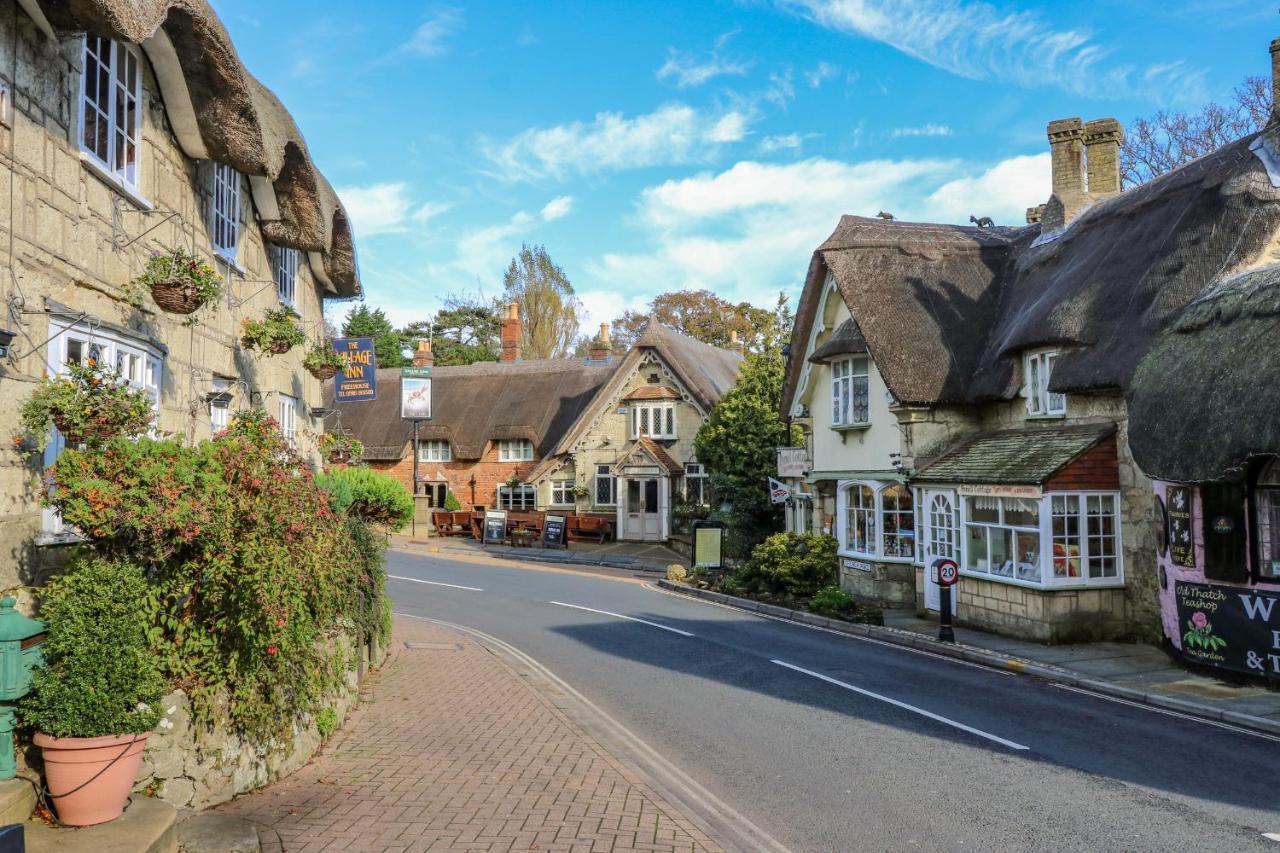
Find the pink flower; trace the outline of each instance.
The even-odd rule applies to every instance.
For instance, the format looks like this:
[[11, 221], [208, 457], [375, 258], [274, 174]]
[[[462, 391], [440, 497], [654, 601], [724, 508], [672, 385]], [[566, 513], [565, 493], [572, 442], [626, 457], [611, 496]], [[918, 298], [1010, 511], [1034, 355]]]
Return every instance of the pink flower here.
[[1197, 612], [1192, 615], [1191, 620], [1192, 624], [1198, 629], [1203, 629], [1207, 627], [1209, 623], [1207, 616], [1202, 612]]

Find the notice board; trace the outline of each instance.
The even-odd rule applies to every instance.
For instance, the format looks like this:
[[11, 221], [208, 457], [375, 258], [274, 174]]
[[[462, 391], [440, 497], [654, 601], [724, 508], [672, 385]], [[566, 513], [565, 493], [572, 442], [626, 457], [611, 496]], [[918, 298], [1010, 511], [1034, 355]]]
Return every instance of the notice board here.
[[483, 544], [502, 544], [506, 540], [507, 512], [499, 510], [487, 510], [485, 514], [483, 536]]

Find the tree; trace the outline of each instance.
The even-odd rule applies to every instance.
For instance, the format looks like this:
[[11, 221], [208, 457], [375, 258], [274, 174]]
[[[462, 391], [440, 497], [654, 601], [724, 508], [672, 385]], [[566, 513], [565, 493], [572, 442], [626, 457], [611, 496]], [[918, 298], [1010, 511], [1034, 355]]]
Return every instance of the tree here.
[[791, 325], [790, 313], [785, 295], [780, 293], [777, 305], [773, 311], [755, 306], [747, 302], [731, 303], [708, 290], [691, 291], [687, 290], [660, 294], [651, 302], [647, 313], [628, 311], [611, 323], [611, 335], [618, 344], [628, 347], [635, 343], [646, 322], [653, 320], [703, 342], [723, 348], [729, 346], [732, 332], [737, 332], [739, 340], [748, 352], [761, 352], [781, 345], [783, 338], [780, 324]]
[[582, 307], [566, 274], [551, 259], [543, 246], [531, 246], [524, 244], [504, 275], [504, 289], [507, 300], [518, 303], [522, 327], [521, 352], [524, 359], [562, 358], [572, 353], [581, 323]]
[[452, 295], [444, 299], [444, 305], [430, 320], [411, 323], [400, 331], [401, 340], [414, 347], [417, 340], [430, 338], [432, 342], [435, 363], [442, 366], [461, 365], [498, 360], [500, 343], [500, 315], [496, 304], [472, 297]]
[[401, 338], [381, 308], [370, 309], [366, 304], [361, 304], [349, 313], [343, 328], [346, 337], [373, 337], [377, 363], [379, 368], [401, 367], [411, 363], [401, 355]]
[[1162, 110], [1147, 118], [1138, 118], [1127, 128], [1121, 152], [1121, 173], [1125, 188], [1137, 186], [1183, 165], [1237, 139], [1262, 129], [1269, 120], [1272, 103], [1271, 81], [1264, 77], [1248, 77], [1235, 89], [1226, 105], [1211, 101], [1194, 113]]
[[744, 362], [735, 385], [720, 399], [695, 437], [694, 446], [696, 458], [709, 469], [716, 494], [732, 505], [730, 524], [739, 550], [745, 552], [749, 547], [782, 527], [782, 514], [779, 506], [771, 503], [767, 480], [776, 470], [776, 448], [797, 445], [804, 439], [798, 427], [788, 428], [780, 414], [785, 365], [779, 351], [771, 350], [749, 355]]

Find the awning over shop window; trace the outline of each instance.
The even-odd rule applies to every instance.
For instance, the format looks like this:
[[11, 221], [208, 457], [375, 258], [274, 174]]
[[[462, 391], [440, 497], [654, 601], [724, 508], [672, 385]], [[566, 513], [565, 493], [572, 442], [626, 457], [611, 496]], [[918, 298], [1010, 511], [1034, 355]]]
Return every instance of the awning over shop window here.
[[1113, 423], [1026, 429], [981, 433], [965, 440], [920, 470], [913, 479], [916, 483], [1041, 485], [1083, 453], [1116, 431]]

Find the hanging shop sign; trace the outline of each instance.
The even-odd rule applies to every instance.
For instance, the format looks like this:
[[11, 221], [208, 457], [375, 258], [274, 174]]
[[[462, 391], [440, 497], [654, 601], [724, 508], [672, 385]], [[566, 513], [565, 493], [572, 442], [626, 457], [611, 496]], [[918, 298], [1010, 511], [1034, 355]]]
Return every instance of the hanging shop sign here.
[[401, 418], [411, 420], [430, 420], [432, 416], [431, 399], [431, 367], [406, 367], [402, 369], [401, 390]]
[[994, 497], [1040, 499], [1043, 495], [1042, 486], [1017, 484], [965, 484], [957, 486], [957, 493], [962, 496], [979, 497]]
[[1192, 520], [1192, 491], [1190, 487], [1178, 486], [1169, 486], [1166, 495], [1166, 505], [1168, 537], [1168, 547], [1171, 560], [1178, 566], [1192, 568], [1196, 566]]
[[782, 478], [803, 478], [810, 467], [806, 448], [777, 448], [777, 460], [778, 476]]
[[373, 339], [367, 338], [340, 338], [332, 341], [332, 346], [344, 363], [344, 367], [335, 375], [335, 404], [376, 400], [377, 396], [376, 380], [377, 376], [376, 354]]
[[1183, 658], [1189, 662], [1260, 676], [1280, 677], [1280, 594], [1244, 588], [1179, 582], [1174, 585]]
[[785, 503], [792, 495], [791, 489], [777, 480], [769, 478], [770, 495], [772, 503], [776, 504]]

